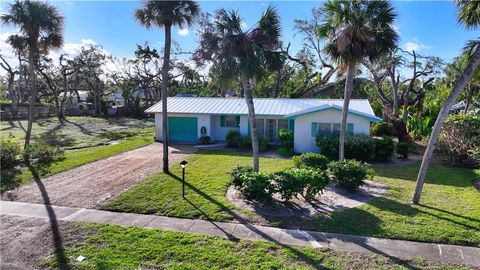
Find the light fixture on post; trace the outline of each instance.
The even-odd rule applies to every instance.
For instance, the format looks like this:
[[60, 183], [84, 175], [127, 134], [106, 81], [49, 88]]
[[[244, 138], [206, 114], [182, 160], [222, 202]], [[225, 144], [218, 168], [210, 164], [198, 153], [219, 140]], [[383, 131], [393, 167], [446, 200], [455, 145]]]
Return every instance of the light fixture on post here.
[[185, 200], [185, 169], [188, 163], [188, 162], [184, 160], [180, 162], [180, 166], [182, 167], [182, 196]]

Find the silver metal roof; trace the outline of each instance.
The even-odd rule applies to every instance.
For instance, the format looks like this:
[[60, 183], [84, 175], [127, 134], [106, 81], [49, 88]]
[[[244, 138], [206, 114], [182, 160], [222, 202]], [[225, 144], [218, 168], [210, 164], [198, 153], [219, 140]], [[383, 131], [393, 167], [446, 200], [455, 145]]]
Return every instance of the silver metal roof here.
[[[210, 114], [233, 115], [247, 115], [248, 111], [245, 99], [241, 98], [196, 97], [167, 97], [168, 113], [199, 114]], [[328, 106], [343, 107], [343, 99], [294, 99], [272, 98], [254, 98], [255, 111], [257, 115], [281, 116], [285, 116], [326, 105]], [[375, 115], [368, 100], [364, 99], [351, 99], [349, 109], [375, 118]], [[149, 108], [144, 112], [149, 113], [162, 113], [162, 102], [160, 101]]]

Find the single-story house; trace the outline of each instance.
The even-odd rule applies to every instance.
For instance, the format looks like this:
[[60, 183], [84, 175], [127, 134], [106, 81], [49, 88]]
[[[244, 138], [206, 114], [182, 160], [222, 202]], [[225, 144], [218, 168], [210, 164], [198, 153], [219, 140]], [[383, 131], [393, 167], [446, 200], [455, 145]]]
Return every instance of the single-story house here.
[[[257, 135], [265, 137], [273, 144], [279, 142], [278, 133], [281, 128], [294, 131], [294, 151], [299, 152], [314, 152], [319, 150], [315, 143], [315, 137], [319, 134], [339, 134], [342, 111], [343, 99], [305, 99], [255, 98], [254, 102], [256, 117]], [[226, 133], [230, 130], [236, 130], [245, 136], [249, 136], [248, 109], [244, 98], [190, 97], [169, 97], [167, 100], [169, 141], [173, 143], [197, 143], [202, 134], [209, 135], [213, 141], [224, 141]], [[369, 134], [371, 123], [383, 120], [375, 115], [368, 100], [364, 99], [351, 99], [347, 121], [347, 131], [352, 134]], [[144, 112], [155, 115], [156, 137], [158, 141], [162, 141], [162, 103], [158, 102]]]

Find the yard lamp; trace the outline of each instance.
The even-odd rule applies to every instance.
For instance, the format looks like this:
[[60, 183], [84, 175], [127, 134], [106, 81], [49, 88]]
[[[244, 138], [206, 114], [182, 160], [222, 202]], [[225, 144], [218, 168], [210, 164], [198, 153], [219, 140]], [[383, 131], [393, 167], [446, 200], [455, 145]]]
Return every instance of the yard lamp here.
[[188, 163], [188, 162], [184, 160], [180, 162], [180, 165], [182, 169], [182, 196], [185, 200], [185, 169]]

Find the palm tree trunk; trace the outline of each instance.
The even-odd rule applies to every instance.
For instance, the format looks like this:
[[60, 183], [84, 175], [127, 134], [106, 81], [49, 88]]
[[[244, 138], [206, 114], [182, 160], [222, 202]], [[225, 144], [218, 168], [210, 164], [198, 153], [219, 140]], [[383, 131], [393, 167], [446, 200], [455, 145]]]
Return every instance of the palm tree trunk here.
[[168, 80], [169, 64], [170, 59], [171, 39], [171, 25], [166, 24], [165, 27], [165, 41], [164, 56], [162, 70], [162, 87], [161, 91], [162, 107], [162, 128], [163, 150], [163, 172], [168, 173], [169, 171], [168, 146], [169, 145], [168, 138], [168, 121], [167, 106], [168, 86], [169, 78]]
[[354, 61], [350, 61], [348, 65], [346, 73], [346, 77], [344, 95], [344, 102], [342, 112], [342, 116], [340, 133], [339, 142], [339, 161], [343, 161], [344, 159], [345, 140], [346, 134], [346, 128], [349, 105], [351, 94], [353, 90], [353, 82], [354, 70], [356, 65]]
[[[29, 61], [30, 83], [30, 95], [29, 99], [28, 120], [26, 133], [25, 140], [24, 149], [27, 149], [29, 147], [30, 143], [32, 129], [34, 118], [34, 109], [36, 98], [37, 91], [36, 90], [35, 66], [35, 54], [33, 50], [34, 49], [30, 49], [29, 56]], [[28, 160], [29, 158], [28, 153], [24, 158]]]
[[434, 147], [437, 139], [439, 135], [443, 124], [459, 94], [466, 86], [470, 80], [475, 70], [480, 63], [480, 48], [477, 48], [472, 56], [468, 65], [461, 76], [456, 82], [454, 87], [448, 97], [437, 118], [434, 126], [426, 149], [423, 158], [422, 162], [417, 179], [414, 195], [412, 200], [414, 204], [418, 204], [419, 202], [430, 160], [433, 154]]
[[245, 77], [242, 81], [245, 97], [246, 103], [248, 108], [248, 112], [250, 127], [250, 132], [252, 144], [253, 160], [253, 167], [255, 171], [259, 171], [259, 152], [258, 137], [256, 128], [255, 115], [255, 111], [254, 107], [252, 89], [251, 90], [250, 80]]

